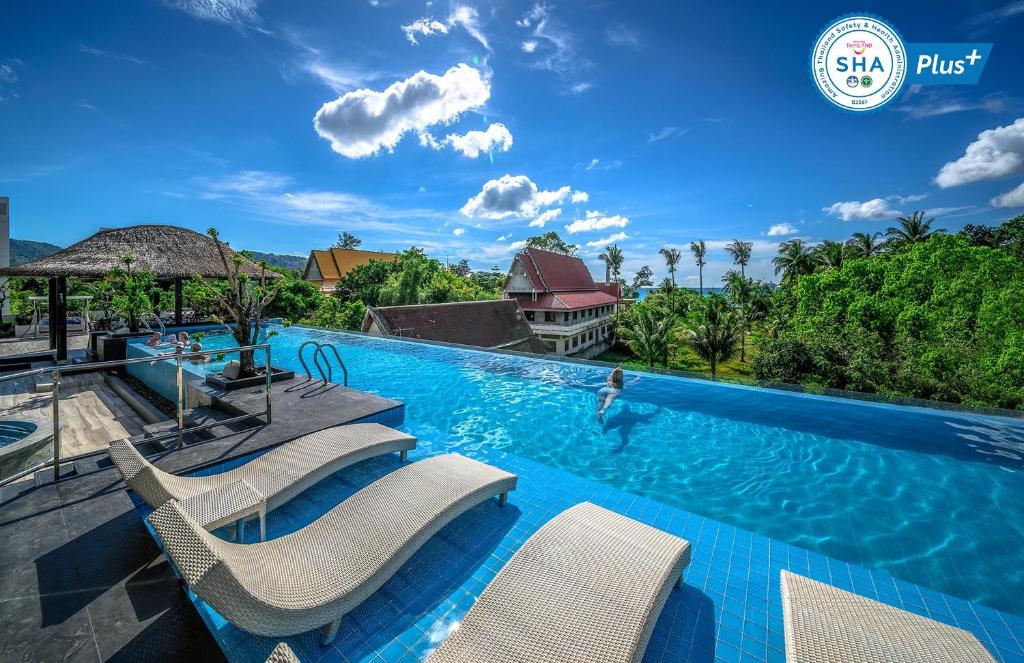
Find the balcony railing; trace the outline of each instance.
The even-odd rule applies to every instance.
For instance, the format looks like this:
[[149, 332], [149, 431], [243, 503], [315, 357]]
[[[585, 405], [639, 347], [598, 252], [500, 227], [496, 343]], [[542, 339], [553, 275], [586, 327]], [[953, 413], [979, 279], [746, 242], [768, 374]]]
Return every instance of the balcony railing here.
[[[64, 458], [61, 457], [60, 378], [64, 373], [111, 369], [132, 364], [153, 363], [160, 361], [176, 361], [177, 402], [176, 407], [176, 428], [147, 438], [147, 441], [159, 441], [177, 436], [176, 448], [183, 448], [185, 434], [266, 415], [266, 422], [270, 424], [272, 415], [272, 391], [271, 348], [268, 343], [230, 348], [191, 352], [187, 356], [181, 354], [130, 358], [85, 364], [74, 364], [35, 369], [0, 376], [0, 382], [26, 378], [47, 374], [51, 375], [51, 382], [53, 431], [52, 436], [53, 458], [6, 477], [0, 477], [0, 487], [50, 466], [54, 467], [54, 481], [60, 481], [60, 462], [70, 462], [102, 453], [106, 450], [100, 449]], [[259, 412], [249, 413], [187, 428], [184, 421], [185, 403], [185, 386], [183, 367], [185, 361], [201, 356], [225, 355], [255, 350], [264, 350], [266, 371], [266, 410]]]
[[574, 320], [563, 322], [527, 321], [531, 328], [536, 333], [551, 333], [559, 335], [571, 335], [607, 324], [611, 324], [613, 320], [611, 315]]

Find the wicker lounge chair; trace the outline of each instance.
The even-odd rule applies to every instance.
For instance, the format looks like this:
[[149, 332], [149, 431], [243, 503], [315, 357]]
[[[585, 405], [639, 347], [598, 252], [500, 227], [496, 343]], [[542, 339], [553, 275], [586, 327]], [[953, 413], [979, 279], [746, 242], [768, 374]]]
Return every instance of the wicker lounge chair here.
[[689, 542], [590, 503], [581, 503], [559, 514], [527, 540], [485, 589], [459, 626], [428, 659], [430, 663], [600, 662], [637, 662], [641, 659], [661, 609], [690, 559]]
[[294, 653], [290, 647], [285, 643], [281, 641], [272, 651], [264, 663], [300, 663], [300, 659]]
[[975, 637], [966, 631], [782, 570], [781, 579], [787, 659], [788, 663], [994, 663], [995, 659]]
[[148, 462], [130, 442], [123, 440], [111, 442], [108, 452], [129, 487], [155, 508], [172, 499], [178, 500], [195, 521], [210, 530], [250, 515], [260, 516], [261, 539], [265, 539], [264, 516], [310, 486], [341, 469], [366, 459], [398, 451], [403, 461], [416, 444], [416, 438], [374, 422], [336, 426], [305, 435], [282, 445], [237, 468], [218, 474], [196, 477], [180, 476], [164, 472]]
[[376, 591], [436, 532], [468, 509], [496, 495], [502, 505], [508, 492], [515, 488], [517, 476], [457, 454], [447, 454], [406, 465], [370, 484], [306, 527], [289, 535], [263, 543], [244, 545], [224, 541], [205, 531], [176, 501], [169, 501], [148, 516], [166, 552], [191, 590], [226, 619], [244, 630], [263, 636], [287, 636], [324, 626], [324, 644], [333, 641], [342, 617]]

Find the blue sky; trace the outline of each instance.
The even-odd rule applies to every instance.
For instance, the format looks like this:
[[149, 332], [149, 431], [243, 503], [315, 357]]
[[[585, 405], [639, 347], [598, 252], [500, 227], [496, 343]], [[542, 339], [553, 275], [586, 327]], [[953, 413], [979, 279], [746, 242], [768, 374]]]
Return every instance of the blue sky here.
[[[202, 231], [213, 225], [236, 247], [297, 254], [330, 244], [341, 229], [355, 233], [371, 249], [394, 250], [418, 244], [440, 259], [468, 258], [475, 267], [507, 266], [520, 241], [552, 228], [579, 245], [596, 274], [604, 274], [596, 256], [609, 241], [617, 241], [626, 255], [626, 276], [645, 263], [664, 275], [657, 248], [704, 238], [711, 248], [704, 282], [715, 283], [730, 264], [720, 246], [735, 237], [756, 242], [750, 275], [771, 278], [770, 258], [778, 241], [795, 235], [813, 241], [883, 230], [899, 211], [929, 210], [947, 230], [1010, 218], [1024, 207], [1024, 77], [1020, 76], [1024, 3], [787, 3], [783, 10], [760, 3], [464, 2], [209, 0], [68, 3], [40, 1], [7, 4], [0, 30], [0, 195], [11, 196], [12, 236], [67, 245], [105, 226], [168, 222]], [[980, 85], [904, 88], [903, 98], [874, 114], [845, 114], [824, 101], [811, 83], [807, 61], [812, 41], [831, 18], [854, 11], [884, 15], [909, 42], [992, 41], [995, 45]], [[695, 281], [696, 270], [687, 254], [678, 277]]]

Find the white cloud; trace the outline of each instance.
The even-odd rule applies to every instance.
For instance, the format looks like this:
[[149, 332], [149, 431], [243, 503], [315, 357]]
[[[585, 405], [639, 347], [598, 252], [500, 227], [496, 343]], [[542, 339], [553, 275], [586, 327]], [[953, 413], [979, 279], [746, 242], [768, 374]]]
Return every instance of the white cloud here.
[[624, 25], [618, 25], [607, 28], [606, 33], [607, 42], [616, 46], [622, 46], [636, 49], [640, 49], [642, 45], [639, 37], [635, 31]]
[[1019, 208], [1024, 207], [1024, 182], [1015, 188], [1007, 192], [993, 198], [991, 201], [992, 206], [1003, 208]]
[[573, 168], [582, 168], [587, 171], [601, 170], [606, 171], [612, 170], [622, 166], [623, 162], [619, 160], [603, 161], [599, 158], [593, 158], [587, 164], [577, 163]]
[[573, 192], [569, 186], [563, 186], [554, 191], [540, 190], [530, 178], [524, 175], [514, 176], [507, 174], [499, 178], [490, 180], [484, 184], [480, 192], [468, 200], [461, 210], [464, 215], [477, 218], [500, 219], [512, 216], [523, 217], [536, 216], [541, 209], [562, 203], [574, 196], [579, 196], [585, 192]]
[[18, 78], [17, 73], [12, 65], [5, 63], [0, 65], [0, 83], [5, 83], [9, 84], [17, 82]]
[[238, 28], [247, 28], [265, 32], [260, 26], [262, 22], [257, 10], [260, 0], [165, 0], [165, 4], [176, 9], [183, 11], [199, 19], [220, 23]]
[[681, 136], [688, 132], [689, 128], [681, 128], [673, 126], [666, 126], [657, 132], [648, 134], [647, 144], [649, 144], [665, 140], [673, 139]]
[[919, 83], [910, 86], [893, 109], [906, 114], [907, 119], [921, 119], [946, 115], [956, 113], [980, 110], [992, 113], [1003, 113], [1014, 103], [1005, 93], [998, 92], [975, 98], [945, 89], [925, 88]]
[[512, 134], [502, 123], [494, 123], [489, 125], [486, 131], [470, 131], [463, 135], [449, 134], [444, 141], [457, 151], [470, 158], [476, 158], [482, 154], [490, 153], [493, 149], [508, 152], [513, 142]]
[[1019, 118], [1012, 124], [982, 131], [976, 140], [968, 145], [963, 156], [954, 161], [947, 162], [940, 170], [934, 180], [942, 189], [979, 181], [995, 179], [1014, 175], [1024, 171], [1024, 118]]
[[404, 32], [408, 41], [414, 45], [418, 45], [417, 34], [424, 36], [429, 36], [436, 33], [444, 34], [448, 34], [448, 26], [435, 19], [427, 18], [421, 18], [409, 24], [401, 26], [402, 31]]
[[533, 40], [526, 40], [521, 43], [521, 50], [526, 53], [534, 53], [537, 48], [537, 42]]
[[772, 225], [767, 232], [768, 237], [785, 236], [792, 235], [798, 232], [795, 226], [789, 223], [781, 223]]
[[122, 61], [140, 65], [152, 66], [150, 62], [127, 54], [117, 54], [82, 44], [79, 47], [79, 51], [85, 54], [117, 61]]
[[586, 212], [585, 218], [576, 220], [564, 227], [569, 234], [599, 230], [603, 230], [614, 227], [623, 228], [627, 226], [630, 222], [629, 218], [619, 215], [607, 216], [600, 212], [591, 210]]
[[374, 155], [383, 150], [391, 151], [407, 132], [424, 132], [431, 126], [453, 121], [466, 111], [481, 107], [490, 96], [490, 84], [478, 70], [465, 64], [458, 64], [440, 76], [421, 71], [406, 80], [396, 82], [381, 92], [363, 89], [347, 93], [335, 100], [324, 104], [315, 115], [314, 126], [320, 136], [331, 141], [332, 149], [348, 158], [359, 158]]
[[822, 210], [827, 213], [838, 217], [844, 221], [863, 220], [876, 220], [890, 218], [900, 215], [900, 211], [892, 208], [889, 201], [881, 198], [876, 198], [868, 201], [857, 201], [837, 202]]
[[531, 227], [543, 228], [547, 222], [552, 221], [561, 215], [561, 208], [556, 208], [554, 209], [548, 210], [542, 213], [534, 219], [528, 224]]
[[584, 191], [577, 191], [572, 192], [570, 199], [572, 203], [585, 203], [589, 201], [589, 194]]
[[573, 84], [568, 87], [568, 92], [572, 94], [579, 94], [584, 92], [592, 88], [593, 84], [589, 82], [585, 81], [581, 81]]
[[461, 236], [465, 234], [466, 230], [464, 227], [458, 227], [453, 230], [453, 235], [457, 236]]
[[418, 45], [417, 36], [430, 36], [436, 34], [448, 35], [451, 28], [461, 27], [489, 51], [489, 44], [479, 25], [479, 14], [475, 8], [465, 5], [456, 5], [445, 23], [433, 18], [424, 17], [405, 25], [400, 26], [409, 42], [414, 45]]
[[585, 245], [592, 248], [604, 246], [628, 239], [628, 235], [624, 232], [618, 232], [610, 236], [589, 242]]
[[511, 233], [508, 234], [499, 236], [496, 241], [505, 241], [511, 237]]
[[[524, 46], [522, 50], [537, 57], [530, 64], [535, 68], [551, 71], [565, 77], [589, 68], [591, 64], [587, 59], [578, 57], [576, 51], [576, 39], [565, 27], [551, 17], [551, 6], [538, 2], [521, 18], [515, 22], [518, 27], [530, 30], [530, 39], [523, 42], [534, 44], [528, 49]], [[576, 87], [584, 84], [577, 83]]]
[[919, 201], [927, 198], [927, 194], [921, 194], [899, 195], [894, 195], [888, 196], [888, 198], [895, 201], [900, 205]]

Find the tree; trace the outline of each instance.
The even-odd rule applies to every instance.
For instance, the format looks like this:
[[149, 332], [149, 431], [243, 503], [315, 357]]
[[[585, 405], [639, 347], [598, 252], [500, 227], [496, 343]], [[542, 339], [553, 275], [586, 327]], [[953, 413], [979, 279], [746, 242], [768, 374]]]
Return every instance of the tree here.
[[606, 247], [605, 253], [599, 254], [598, 259], [606, 263], [606, 283], [619, 282], [621, 270], [624, 258], [620, 248], [616, 245]]
[[334, 295], [344, 301], [360, 300], [368, 306], [377, 306], [381, 304], [381, 291], [392, 275], [402, 270], [402, 261], [384, 261], [371, 259], [368, 263], [356, 266], [339, 279], [334, 291]]
[[824, 240], [812, 250], [814, 258], [822, 269], [840, 269], [847, 254], [847, 248], [845, 244], [841, 242], [833, 240]]
[[[268, 284], [266, 263], [261, 263], [258, 276], [251, 276], [245, 268], [245, 258], [236, 253], [229, 257], [226, 248], [226, 244], [220, 241], [217, 229], [212, 227], [206, 232], [213, 240], [216, 246], [230, 286], [226, 292], [216, 294], [221, 304], [229, 313], [235, 322], [233, 334], [240, 347], [258, 344], [263, 320], [264, 310], [274, 299], [280, 286], [272, 282]], [[240, 353], [240, 370], [239, 377], [251, 377], [256, 375], [253, 350], [247, 350]], [[265, 370], [269, 371], [271, 367], [267, 366]]]
[[811, 250], [802, 239], [797, 238], [780, 243], [778, 249], [778, 255], [772, 261], [775, 267], [775, 274], [783, 273], [782, 284], [785, 286], [792, 286], [800, 276], [813, 273], [815, 269], [815, 262]]
[[924, 220], [924, 212], [916, 211], [909, 216], [902, 216], [897, 218], [898, 225], [888, 227], [886, 233], [888, 244], [895, 248], [901, 248], [928, 240], [932, 236], [937, 233], [946, 233], [944, 229], [930, 230], [935, 218]]
[[323, 297], [307, 322], [313, 326], [336, 329], [361, 330], [367, 307], [359, 300], [344, 302], [334, 297]]
[[699, 283], [699, 291], [702, 298], [703, 296], [703, 268], [706, 264], [706, 247], [703, 239], [690, 243], [690, 249], [694, 256], [695, 262], [698, 267]]
[[621, 325], [617, 328], [617, 332], [631, 351], [652, 368], [656, 362], [667, 367], [671, 339], [676, 323], [675, 315], [638, 303], [630, 311], [628, 316], [623, 316]]
[[1006, 250], [1018, 257], [1024, 257], [1024, 215], [1020, 215], [1003, 223], [997, 227], [967, 224], [959, 233], [968, 238], [974, 246], [985, 246], [990, 248]]
[[315, 284], [300, 278], [296, 278], [290, 270], [279, 268], [269, 268], [282, 275], [278, 280], [280, 284], [277, 289], [277, 294], [273, 301], [267, 306], [266, 316], [272, 318], [281, 317], [291, 322], [295, 322], [305, 317], [319, 305], [320, 301], [324, 296]]
[[462, 259], [456, 263], [448, 265], [448, 271], [458, 276], [467, 277], [472, 273], [468, 260]]
[[751, 318], [753, 317], [752, 303], [753, 291], [753, 286], [751, 281], [735, 271], [731, 271], [726, 279], [726, 291], [732, 302], [734, 310], [738, 316], [741, 325], [740, 344], [740, 362], [746, 362], [745, 345], [746, 335], [749, 331]]
[[572, 256], [576, 256], [579, 246], [567, 243], [554, 231], [549, 231], [543, 235], [531, 237], [526, 240], [526, 246], [554, 252]]
[[358, 249], [362, 244], [362, 240], [347, 231], [343, 231], [342, 233], [339, 233], [337, 241], [334, 243], [333, 248], [346, 249]]
[[674, 248], [664, 247], [658, 251], [664, 257], [671, 281], [674, 289], [676, 284], [675, 277], [675, 273], [681, 257], [680, 251]]
[[884, 243], [877, 241], [882, 234], [877, 232], [872, 234], [861, 232], [855, 232], [850, 240], [847, 241], [847, 248], [848, 256], [852, 258], [869, 258], [882, 252], [884, 248]]
[[716, 294], [711, 294], [703, 302], [700, 322], [689, 332], [689, 341], [695, 352], [709, 364], [713, 380], [717, 380], [717, 371], [720, 364], [735, 356], [737, 343], [742, 333], [737, 317], [724, 298]]
[[745, 277], [745, 267], [750, 261], [753, 246], [751, 242], [746, 242], [739, 240], [736, 240], [726, 245], [725, 249], [733, 257], [734, 263], [739, 265], [741, 275]]
[[631, 289], [634, 293], [634, 297], [638, 296], [639, 290], [642, 288], [648, 288], [653, 287], [654, 283], [652, 279], [654, 273], [648, 265], [644, 265], [635, 274], [631, 285]]
[[156, 288], [156, 281], [153, 273], [147, 270], [134, 270], [135, 258], [129, 255], [125, 255], [120, 258], [121, 265], [113, 269], [107, 277], [115, 284], [115, 293], [111, 300], [111, 308], [117, 313], [126, 319], [130, 333], [135, 333], [139, 331], [139, 321], [148, 313], [153, 312], [152, 293]]

